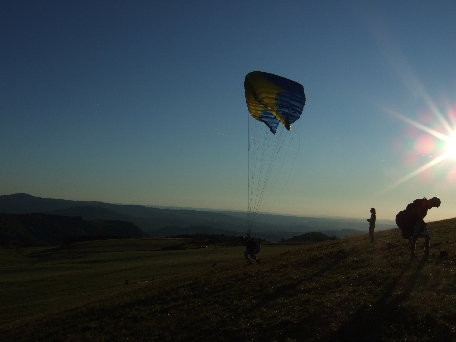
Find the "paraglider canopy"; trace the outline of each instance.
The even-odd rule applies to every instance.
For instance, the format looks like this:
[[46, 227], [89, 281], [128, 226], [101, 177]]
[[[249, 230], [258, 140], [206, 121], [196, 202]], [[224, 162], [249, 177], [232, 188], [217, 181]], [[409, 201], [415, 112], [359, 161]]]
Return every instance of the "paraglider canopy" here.
[[[259, 214], [269, 212], [276, 204], [288, 181], [291, 169], [285, 165], [293, 165], [293, 161], [297, 154], [299, 143], [299, 131], [290, 131], [291, 125], [300, 119], [306, 100], [303, 85], [289, 79], [273, 74], [260, 71], [254, 71], [246, 74], [244, 82], [246, 104], [249, 112], [248, 121], [248, 208], [247, 216], [248, 224], [247, 232], [249, 236], [252, 226], [261, 224]], [[263, 122], [269, 129], [262, 124], [257, 121]], [[296, 144], [295, 137], [298, 141]]]
[[265, 123], [274, 135], [280, 122], [288, 131], [293, 123], [299, 119], [304, 107], [306, 99], [303, 86], [296, 82], [280, 76], [260, 71], [253, 71], [246, 75], [244, 84], [247, 107], [251, 115], [257, 120]]

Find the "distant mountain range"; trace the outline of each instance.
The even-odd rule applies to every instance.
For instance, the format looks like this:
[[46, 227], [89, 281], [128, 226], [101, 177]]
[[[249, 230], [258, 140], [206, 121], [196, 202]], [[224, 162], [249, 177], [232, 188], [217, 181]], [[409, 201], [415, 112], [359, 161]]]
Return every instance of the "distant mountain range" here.
[[[197, 210], [185, 209], [167, 209], [136, 205], [113, 204], [94, 201], [76, 201], [36, 197], [28, 194], [0, 195], [0, 213], [17, 214], [42, 213], [63, 216], [78, 216], [87, 221], [108, 220], [130, 222], [151, 236], [158, 237], [197, 233], [212, 234], [238, 235], [245, 234], [247, 229], [247, 214], [243, 212]], [[260, 214], [257, 226], [251, 231], [253, 235], [272, 241], [277, 241], [310, 232], [321, 232], [328, 236], [343, 237], [367, 233], [367, 220], [351, 219], [304, 217], [268, 214]], [[377, 222], [377, 230], [396, 227], [394, 222]]]
[[74, 242], [98, 239], [117, 238], [143, 238], [149, 235], [132, 223], [124, 221], [114, 220], [108, 220], [88, 221], [84, 220], [79, 216], [72, 217], [39, 213], [21, 214], [10, 214], [0, 213], [0, 246], [43, 246], [68, 244]]

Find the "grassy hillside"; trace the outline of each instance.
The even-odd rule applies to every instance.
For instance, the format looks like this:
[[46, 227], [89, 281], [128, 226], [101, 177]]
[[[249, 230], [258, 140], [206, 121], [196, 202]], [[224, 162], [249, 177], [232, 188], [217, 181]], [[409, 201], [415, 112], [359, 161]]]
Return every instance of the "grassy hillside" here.
[[[416, 259], [410, 260], [408, 243], [400, 237], [399, 229], [376, 233], [376, 242], [371, 244], [367, 235], [303, 245], [264, 245], [260, 253], [261, 264], [247, 265], [242, 258], [243, 247], [216, 247], [204, 249], [181, 249], [186, 240], [148, 240], [158, 244], [153, 249], [146, 240], [132, 240], [129, 246], [105, 241], [78, 245], [78, 249], [57, 251], [42, 249], [34, 253], [2, 250], [0, 254], [2, 278], [0, 295], [2, 303], [14, 292], [13, 298], [3, 306], [0, 334], [6, 341], [148, 341], [422, 341], [456, 341], [456, 258], [455, 219], [429, 223], [431, 238], [431, 253], [428, 259], [422, 258], [423, 241], [418, 242]], [[158, 245], [171, 242], [177, 244], [175, 249]], [[46, 308], [52, 300], [59, 301], [59, 305]], [[442, 250], [447, 251], [448, 257], [439, 258]], [[22, 298], [19, 293], [27, 294], [27, 298]], [[39, 313], [37, 307], [46, 307]], [[14, 291], [20, 285], [20, 292]]]

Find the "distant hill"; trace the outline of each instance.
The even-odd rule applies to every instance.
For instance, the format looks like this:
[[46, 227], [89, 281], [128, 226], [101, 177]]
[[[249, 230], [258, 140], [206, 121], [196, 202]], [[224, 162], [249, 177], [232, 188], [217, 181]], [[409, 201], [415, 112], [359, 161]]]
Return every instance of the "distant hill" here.
[[[292, 241], [295, 242], [302, 238], [301, 242], [306, 240], [310, 241], [323, 241], [327, 239], [342, 238], [364, 234], [365, 233], [354, 229], [343, 229], [341, 230], [331, 230], [319, 232], [310, 232], [296, 236], [297, 232], [282, 232], [264, 231], [258, 234], [254, 233], [252, 236], [261, 238], [267, 241], [274, 242], [288, 242]], [[156, 237], [176, 237], [185, 235], [202, 234], [234, 236], [244, 235], [244, 232], [240, 232], [217, 229], [209, 226], [196, 226], [184, 227], [168, 226], [153, 232]], [[327, 237], [323, 239], [317, 237]]]
[[355, 229], [340, 229], [338, 230], [325, 230], [319, 231], [322, 233], [326, 235], [331, 237], [344, 238], [352, 236], [362, 235], [366, 233], [366, 231], [363, 231]]
[[122, 214], [118, 212], [108, 209], [99, 207], [91, 206], [75, 206], [68, 208], [54, 210], [46, 212], [49, 214], [65, 216], [78, 216], [82, 217], [86, 220], [116, 220], [129, 221], [131, 218], [131, 216]]
[[320, 242], [328, 240], [333, 240], [337, 238], [335, 237], [331, 237], [320, 232], [309, 232], [311, 233], [306, 233], [299, 236], [293, 236], [292, 238], [280, 241], [286, 243], [291, 242], [295, 242], [299, 243], [306, 242]]
[[[181, 227], [194, 226], [210, 226], [218, 229], [240, 231], [245, 231], [246, 227], [246, 222], [243, 218], [231, 216], [222, 213], [207, 211], [167, 209], [161, 209], [137, 205], [123, 205], [92, 201], [74, 201], [59, 199], [53, 199], [36, 197], [26, 194], [14, 194], [8, 195], [0, 196], [0, 213], [21, 214], [38, 212], [43, 213], [58, 213], [71, 216], [75, 215], [80, 216], [87, 220], [92, 219], [95, 215], [101, 219], [110, 219], [114, 217], [132, 222], [142, 229], [154, 236], [153, 231], [161, 229], [167, 226], [177, 226]], [[99, 210], [106, 209], [107, 211]]]
[[76, 241], [109, 238], [139, 238], [146, 237], [149, 235], [132, 223], [118, 220], [109, 220], [87, 221], [78, 216], [73, 217], [38, 213], [30, 214], [0, 214], [0, 246], [40, 246], [59, 245]]
[[209, 226], [191, 226], [187, 227], [171, 226], [167, 226], [163, 228], [155, 231], [154, 230], [154, 234], [158, 237], [173, 237], [183, 235], [205, 234], [216, 235], [216, 234], [229, 236], [230, 235], [240, 235], [239, 232], [223, 230], [214, 228]]
[[[35, 213], [43, 213], [70, 216], [80, 216], [85, 220], [119, 220], [131, 222], [154, 237], [159, 237], [183, 234], [205, 233], [210, 234], [227, 234], [241, 235], [246, 233], [247, 227], [247, 216], [246, 212], [215, 211], [183, 209], [162, 209], [138, 205], [127, 205], [115, 204], [93, 201], [75, 201], [60, 199], [41, 198], [21, 193], [0, 196], [0, 213], [18, 214]], [[362, 234], [367, 234], [367, 220], [355, 219], [305, 217], [271, 214], [257, 214], [257, 224], [252, 229], [252, 235], [272, 241], [278, 241], [309, 232], [321, 232], [329, 236], [344, 237]], [[377, 220], [377, 231], [395, 227], [394, 222]], [[193, 227], [205, 227], [204, 231], [195, 232]]]

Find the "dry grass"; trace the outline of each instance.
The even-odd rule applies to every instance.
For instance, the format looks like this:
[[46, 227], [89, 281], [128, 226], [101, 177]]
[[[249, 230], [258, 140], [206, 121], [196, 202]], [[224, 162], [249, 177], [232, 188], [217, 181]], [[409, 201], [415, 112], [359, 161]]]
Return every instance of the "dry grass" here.
[[[431, 254], [428, 260], [420, 257], [422, 241], [419, 241], [417, 259], [410, 261], [408, 241], [402, 239], [398, 229], [376, 233], [376, 243], [371, 245], [368, 235], [308, 245], [264, 246], [259, 255], [263, 263], [248, 266], [242, 259], [242, 247], [217, 248], [216, 255], [192, 261], [205, 267], [189, 269], [193, 258], [179, 258], [179, 253], [198, 252], [206, 254], [209, 250], [177, 251], [161, 261], [163, 267], [178, 260], [184, 263], [183, 267], [176, 266], [169, 275], [147, 282], [136, 282], [134, 286], [124, 286], [108, 294], [94, 294], [94, 298], [83, 305], [64, 305], [60, 311], [50, 311], [41, 317], [23, 317], [0, 326], [0, 334], [10, 341], [161, 341], [401, 341], [456, 341], [456, 258], [455, 219], [428, 224], [431, 235]], [[447, 250], [448, 256], [442, 260], [439, 256], [441, 250]], [[128, 254], [133, 261], [136, 252], [133, 246]], [[223, 260], [212, 267], [214, 259]], [[121, 260], [112, 261], [111, 269]], [[139, 263], [154, 257], [151, 255]]]

